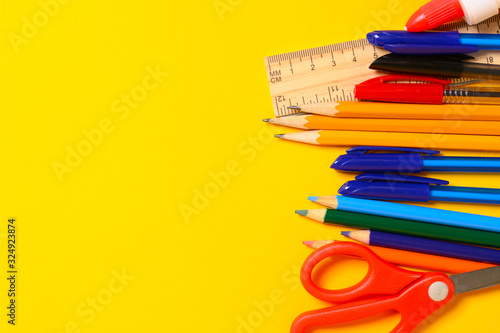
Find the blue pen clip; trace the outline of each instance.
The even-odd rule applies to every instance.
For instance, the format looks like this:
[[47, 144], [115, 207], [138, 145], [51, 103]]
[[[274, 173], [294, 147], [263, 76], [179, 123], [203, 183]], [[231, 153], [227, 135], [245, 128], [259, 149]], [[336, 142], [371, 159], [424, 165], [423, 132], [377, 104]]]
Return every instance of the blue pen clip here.
[[[347, 150], [347, 154], [339, 156], [332, 164], [331, 168], [342, 171], [373, 172], [412, 173], [418, 173], [422, 171], [423, 159], [422, 154], [428, 156], [439, 154], [439, 151], [422, 149], [394, 147], [366, 146], [359, 146]], [[387, 151], [389, 152], [367, 154], [371, 151]]]
[[449, 181], [432, 178], [405, 175], [383, 174], [378, 174], [369, 173], [358, 175], [353, 181], [349, 181], [342, 185], [338, 192], [345, 196], [370, 199], [390, 200], [413, 201], [425, 202], [429, 201], [430, 195], [431, 185], [448, 185]]
[[370, 151], [378, 151], [376, 150], [385, 151], [393, 151], [413, 153], [419, 153], [424, 154], [429, 156], [432, 155], [439, 154], [441, 151], [434, 150], [430, 150], [414, 148], [398, 147], [371, 146], [358, 146], [349, 149], [345, 152], [348, 154], [364, 154]]
[[375, 181], [398, 182], [404, 182], [424, 184], [435, 185], [448, 185], [449, 181], [434, 178], [418, 176], [408, 175], [391, 174], [387, 173], [383, 174], [377, 173], [366, 173], [355, 176], [355, 180], [364, 181]]
[[478, 52], [479, 50], [478, 46], [460, 45], [446, 45], [424, 44], [387, 44], [383, 46], [385, 50], [398, 54], [417, 55], [439, 55], [458, 54], [462, 54]]

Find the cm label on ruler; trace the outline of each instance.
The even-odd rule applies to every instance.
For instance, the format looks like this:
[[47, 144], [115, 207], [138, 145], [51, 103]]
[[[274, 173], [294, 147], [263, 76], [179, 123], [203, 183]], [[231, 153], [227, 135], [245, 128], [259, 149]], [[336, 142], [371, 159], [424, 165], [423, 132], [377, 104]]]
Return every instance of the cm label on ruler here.
[[[369, 65], [377, 58], [388, 53], [383, 49], [374, 47], [365, 39], [352, 41], [272, 56], [266, 58], [266, 67], [275, 116], [281, 116], [296, 113], [286, 107], [290, 106], [341, 101], [354, 101], [353, 91], [355, 84], [377, 76], [383, 75], [385, 73], [369, 70]], [[456, 22], [444, 26], [438, 30], [456, 30], [462, 32], [500, 33], [500, 19], [497, 15], [480, 24], [473, 26], [469, 26], [464, 22]], [[474, 54], [475, 62], [490, 63], [500, 63], [500, 57], [493, 51], [483, 51]]]

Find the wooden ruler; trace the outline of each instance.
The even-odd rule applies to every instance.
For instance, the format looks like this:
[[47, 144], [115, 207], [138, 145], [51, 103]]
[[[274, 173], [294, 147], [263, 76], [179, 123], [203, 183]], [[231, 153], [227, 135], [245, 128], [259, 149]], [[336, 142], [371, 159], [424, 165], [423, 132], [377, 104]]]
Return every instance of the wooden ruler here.
[[[353, 89], [354, 85], [370, 78], [387, 74], [367, 68], [375, 59], [390, 52], [371, 45], [366, 38], [347, 42], [271, 56], [265, 58], [266, 67], [275, 116], [281, 116], [296, 113], [287, 106], [338, 101], [354, 101]], [[500, 34], [500, 17], [497, 15], [475, 26], [469, 26], [463, 21], [447, 24], [436, 30], [454, 30], [464, 33], [493, 33]], [[494, 51], [482, 51], [471, 55], [476, 58], [473, 62], [492, 63], [500, 64], [500, 55]], [[465, 79], [453, 79], [455, 83]]]

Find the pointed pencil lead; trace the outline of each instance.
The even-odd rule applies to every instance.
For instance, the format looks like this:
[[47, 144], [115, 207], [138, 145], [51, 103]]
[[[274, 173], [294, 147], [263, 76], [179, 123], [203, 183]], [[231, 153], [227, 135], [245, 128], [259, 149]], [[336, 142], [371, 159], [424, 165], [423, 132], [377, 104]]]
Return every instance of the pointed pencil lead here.
[[300, 110], [302, 109], [298, 106], [289, 106], [286, 108], [296, 110]]
[[318, 196], [310, 196], [309, 195], [308, 200], [315, 202], [318, 200]]
[[267, 118], [262, 120], [265, 122], [269, 122], [270, 120], [270, 118]]
[[342, 235], [346, 237], [350, 237], [350, 233], [352, 232], [348, 231], [341, 231], [341, 235]]
[[295, 213], [303, 216], [307, 216], [307, 214], [308, 210], [295, 210]]
[[283, 134], [278, 134], [274, 135], [276, 138], [281, 138], [285, 135]]
[[305, 245], [306, 245], [311, 247], [313, 243], [313, 241], [305, 241], [301, 242]]

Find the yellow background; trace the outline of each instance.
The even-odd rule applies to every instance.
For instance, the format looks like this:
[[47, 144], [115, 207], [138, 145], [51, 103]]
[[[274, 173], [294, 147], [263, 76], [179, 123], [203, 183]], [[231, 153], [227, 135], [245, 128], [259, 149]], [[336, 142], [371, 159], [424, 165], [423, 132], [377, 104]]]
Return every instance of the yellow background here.
[[[265, 56], [350, 40], [373, 29], [401, 29], [412, 12], [426, 1], [393, 0], [371, 1], [258, 1], [254, 0], [158, 1], [65, 1], [49, 8], [51, 16], [39, 13], [49, 0], [5, 1], [1, 1], [0, 233], [0, 327], [2, 332], [215, 332], [230, 333], [287, 332], [293, 319], [301, 312], [327, 305], [307, 294], [299, 284], [298, 269], [310, 250], [300, 243], [304, 240], [340, 238], [342, 228], [325, 226], [295, 215], [294, 209], [319, 208], [307, 200], [308, 195], [334, 194], [341, 184], [354, 176], [329, 170], [330, 163], [346, 149], [314, 147], [271, 139], [271, 134], [286, 131], [260, 121], [273, 115], [264, 63]], [[421, 327], [426, 332], [498, 332], [498, 288], [460, 297], [442, 313]], [[17, 318], [15, 327], [7, 324], [7, 218], [17, 218]], [[360, 261], [339, 262], [322, 281], [328, 286], [343, 286], [361, 276], [366, 266]], [[396, 324], [397, 316], [379, 316], [375, 320], [319, 332], [387, 332]], [[498, 175], [445, 175], [453, 184], [468, 186], [500, 186]], [[499, 208], [476, 205], [442, 204], [433, 206], [500, 216]], [[126, 105], [123, 99], [133, 92], [139, 102]], [[397, 8], [400, 14], [389, 14], [388, 8]], [[155, 82], [150, 71], [160, 72]], [[78, 159], [69, 151], [83, 152]]]

